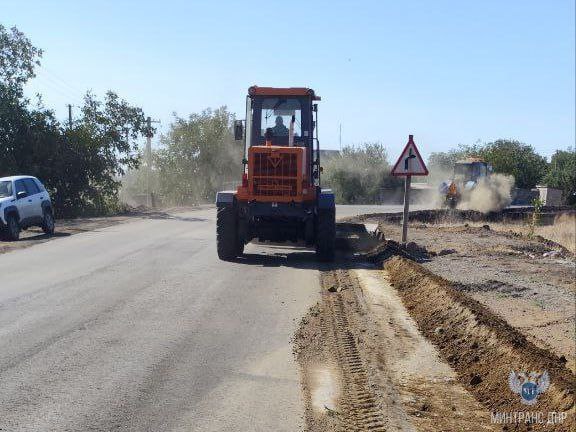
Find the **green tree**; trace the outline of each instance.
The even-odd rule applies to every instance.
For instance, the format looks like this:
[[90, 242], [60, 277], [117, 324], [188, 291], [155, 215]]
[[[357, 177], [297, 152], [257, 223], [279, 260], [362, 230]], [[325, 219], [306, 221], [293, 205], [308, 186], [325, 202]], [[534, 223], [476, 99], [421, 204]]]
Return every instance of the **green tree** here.
[[22, 87], [34, 74], [34, 67], [38, 64], [42, 51], [34, 47], [28, 39], [15, 28], [8, 31], [0, 25], [0, 176], [19, 174], [35, 175], [43, 181], [51, 193], [58, 216], [70, 216], [84, 214], [104, 213], [117, 207], [118, 179], [125, 169], [137, 166], [138, 158], [136, 139], [148, 133], [142, 109], [130, 105], [112, 92], [107, 93], [102, 102], [89, 92], [85, 98], [80, 117], [70, 129], [62, 127], [51, 110], [44, 107], [40, 98], [36, 106], [31, 106], [30, 101], [23, 97]]
[[548, 171], [544, 179], [545, 184], [551, 187], [561, 189], [563, 192], [563, 196], [567, 204], [574, 205], [576, 204], [576, 149], [568, 148], [568, 150], [557, 150], [553, 156], [552, 156]]
[[185, 118], [176, 116], [167, 134], [161, 136], [161, 147], [154, 155], [154, 166], [159, 183], [157, 187], [159, 193], [170, 203], [178, 205], [214, 201], [215, 193], [222, 187], [241, 180], [242, 170], [242, 145], [234, 140], [232, 126], [235, 117], [224, 107], [215, 110], [207, 109], [198, 114], [192, 114]]
[[81, 209], [84, 214], [103, 214], [118, 209], [118, 194], [121, 183], [119, 179], [126, 171], [138, 167], [140, 160], [140, 154], [138, 150], [138, 139], [152, 132], [147, 126], [145, 115], [141, 108], [132, 106], [113, 92], [109, 91], [101, 101], [89, 92], [85, 96], [80, 118], [75, 120], [71, 129], [62, 130], [67, 148], [60, 163], [56, 163], [57, 175], [53, 176], [51, 183], [57, 192], [56, 197], [60, 209], [67, 214], [74, 213], [74, 209]]
[[402, 181], [390, 175], [390, 165], [388, 161], [386, 148], [381, 143], [365, 143], [359, 146], [348, 146], [344, 148], [339, 156], [333, 157], [323, 163], [323, 185], [333, 188], [337, 203], [373, 203], [378, 202], [382, 188], [399, 186]]
[[536, 153], [532, 146], [515, 140], [500, 139], [493, 142], [482, 144], [478, 142], [472, 145], [460, 145], [455, 149], [445, 152], [431, 153], [428, 163], [432, 179], [436, 181], [441, 177], [445, 177], [452, 174], [454, 164], [457, 160], [469, 157], [479, 157], [491, 164], [495, 172], [514, 176], [516, 187], [530, 189], [542, 180], [547, 170], [547, 162], [544, 157]]
[[9, 31], [0, 23], [0, 84], [11, 88], [21, 94], [22, 87], [29, 79], [34, 77], [34, 70], [35, 66], [39, 65], [42, 54], [42, 50], [34, 47], [29, 39], [14, 26]]
[[501, 139], [488, 143], [482, 146], [478, 149], [477, 154], [482, 157], [493, 166], [495, 172], [514, 176], [516, 186], [520, 188], [530, 189], [536, 186], [543, 178], [547, 170], [547, 162], [544, 157], [536, 153], [532, 146], [515, 140], [510, 140]]

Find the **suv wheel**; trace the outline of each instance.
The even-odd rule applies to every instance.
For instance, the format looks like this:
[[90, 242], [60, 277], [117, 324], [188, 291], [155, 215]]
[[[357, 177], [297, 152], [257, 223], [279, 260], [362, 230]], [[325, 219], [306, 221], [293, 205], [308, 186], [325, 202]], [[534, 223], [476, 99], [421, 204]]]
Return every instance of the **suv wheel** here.
[[12, 214], [8, 216], [6, 223], [6, 227], [5, 234], [6, 239], [10, 241], [15, 241], [19, 240], [20, 230], [19, 223], [16, 216]]
[[52, 214], [52, 211], [48, 210], [44, 210], [43, 215], [43, 220], [41, 226], [42, 229], [45, 234], [50, 235], [54, 234], [55, 228], [55, 223], [54, 218]]

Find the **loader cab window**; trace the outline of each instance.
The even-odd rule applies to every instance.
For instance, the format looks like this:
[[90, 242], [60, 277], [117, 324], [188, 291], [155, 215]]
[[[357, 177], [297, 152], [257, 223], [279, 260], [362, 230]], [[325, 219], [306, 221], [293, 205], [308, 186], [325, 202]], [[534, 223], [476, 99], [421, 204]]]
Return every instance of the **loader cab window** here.
[[471, 163], [467, 164], [457, 164], [455, 167], [455, 177], [467, 181], [475, 180], [480, 177], [486, 176], [486, 165], [479, 163]]
[[454, 170], [454, 177], [463, 181], [467, 181], [471, 179], [471, 165], [467, 164], [456, 164]]
[[256, 130], [260, 131], [259, 143], [265, 142], [265, 135], [268, 128], [272, 131], [272, 141], [273, 145], [288, 145], [290, 130], [292, 126], [294, 141], [294, 145], [302, 145], [303, 141], [302, 132], [302, 116], [301, 101], [296, 98], [263, 98], [260, 110], [260, 123], [259, 127], [255, 125]]

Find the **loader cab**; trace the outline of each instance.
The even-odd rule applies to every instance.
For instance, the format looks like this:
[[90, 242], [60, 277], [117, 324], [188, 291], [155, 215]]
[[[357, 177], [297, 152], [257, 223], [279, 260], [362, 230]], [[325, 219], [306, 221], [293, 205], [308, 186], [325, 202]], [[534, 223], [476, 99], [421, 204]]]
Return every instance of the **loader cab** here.
[[310, 144], [313, 130], [312, 115], [312, 107], [309, 99], [304, 97], [272, 96], [251, 98], [252, 116], [252, 124], [250, 140], [250, 145], [266, 145], [267, 135], [272, 145], [281, 146], [287, 146], [291, 145], [306, 147]]
[[248, 93], [246, 111], [246, 135], [247, 147], [255, 145], [265, 145], [267, 132], [271, 131], [271, 137], [272, 145], [283, 146], [289, 145], [290, 130], [293, 136], [293, 145], [307, 147], [312, 147], [312, 142], [315, 124], [313, 120], [314, 107], [313, 102], [321, 99], [315, 95], [313, 90], [305, 88], [274, 88], [251, 86]]
[[484, 161], [478, 160], [464, 160], [456, 162], [454, 169], [454, 178], [463, 182], [473, 181], [475, 182], [482, 177], [486, 177], [490, 175], [492, 171], [492, 167]]
[[313, 116], [317, 112], [315, 102], [321, 99], [316, 95], [313, 90], [308, 88], [277, 88], [253, 86], [249, 88], [246, 101], [245, 161], [245, 166], [248, 158], [248, 148], [255, 146], [264, 146], [268, 144], [274, 146], [287, 146], [304, 147], [309, 165], [307, 171], [310, 178], [319, 176], [319, 172], [315, 167], [319, 166], [319, 151], [315, 151], [314, 146], [316, 123]]

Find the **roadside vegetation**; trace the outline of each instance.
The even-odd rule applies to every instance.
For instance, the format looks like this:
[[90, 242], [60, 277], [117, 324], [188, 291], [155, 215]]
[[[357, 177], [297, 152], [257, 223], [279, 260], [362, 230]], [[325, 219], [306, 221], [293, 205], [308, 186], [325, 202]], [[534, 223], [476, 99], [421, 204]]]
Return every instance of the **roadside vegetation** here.
[[[490, 223], [490, 227], [493, 231], [508, 233], [516, 233], [530, 239], [540, 237], [558, 244], [564, 247], [571, 252], [576, 254], [576, 214], [560, 213], [555, 218], [553, 224], [547, 224], [533, 223], [531, 218], [525, 223], [500, 222]], [[481, 227], [484, 223], [469, 223], [470, 226], [477, 226]]]
[[219, 189], [232, 187], [240, 181], [242, 173], [242, 158], [243, 146], [234, 140], [232, 129], [234, 117], [225, 106], [214, 110], [209, 108], [198, 114], [191, 114], [187, 117], [175, 117], [167, 132], [160, 137], [160, 146], [152, 152], [152, 166], [150, 172], [144, 167], [130, 170], [123, 179], [124, 188], [123, 196], [129, 203], [132, 197], [150, 192], [164, 205], [175, 206], [213, 202], [216, 193]]
[[51, 194], [57, 217], [110, 214], [119, 210], [118, 192], [120, 185], [118, 178], [128, 169], [139, 166], [138, 140], [150, 132], [147, 127], [143, 110], [130, 104], [110, 90], [102, 99], [87, 91], [79, 116], [69, 125], [60, 123], [51, 109], [44, 106], [40, 94], [34, 103], [24, 96], [23, 88], [27, 81], [35, 77], [34, 69], [41, 64], [42, 50], [36, 48], [26, 36], [15, 28], [7, 29], [0, 24], [0, 176], [23, 174], [36, 176], [41, 179]]
[[394, 188], [401, 187], [402, 181], [390, 174], [391, 169], [386, 148], [380, 143], [365, 143], [358, 146], [347, 146], [337, 155], [322, 161], [324, 175], [323, 180], [323, 186], [332, 188], [335, 194], [336, 201], [341, 204], [367, 204], [380, 202], [382, 190], [386, 188]]
[[[233, 139], [232, 128], [234, 117], [225, 107], [209, 109], [183, 117], [176, 116], [151, 156], [151, 169], [140, 169], [144, 158], [139, 145], [154, 130], [148, 128], [144, 111], [122, 99], [113, 91], [107, 92], [102, 99], [87, 91], [78, 115], [71, 124], [63, 124], [57, 119], [53, 110], [45, 106], [39, 94], [34, 102], [24, 96], [23, 87], [35, 74], [43, 53], [17, 28], [8, 29], [0, 25], [0, 176], [27, 174], [39, 177], [51, 192], [57, 217], [113, 214], [122, 207], [118, 196], [122, 185], [123, 198], [152, 193], [162, 205], [191, 205], [213, 201], [215, 193], [221, 188], [233, 188], [240, 181], [242, 169], [242, 146]], [[518, 141], [501, 139], [486, 144], [462, 145], [446, 152], [432, 153], [428, 162], [431, 173], [428, 183], [433, 186], [451, 175], [454, 161], [469, 156], [480, 156], [493, 165], [494, 172], [514, 176], [516, 187], [528, 189], [542, 183], [562, 190], [567, 204], [576, 205], [576, 152], [572, 148], [557, 151], [549, 162], [529, 145]], [[367, 204], [381, 202], [383, 191], [402, 188], [402, 180], [391, 176], [389, 156], [385, 146], [378, 142], [345, 147], [339, 154], [323, 159], [323, 186], [333, 188], [339, 204]]]
[[[492, 165], [495, 173], [511, 177], [516, 188], [531, 189], [541, 184], [562, 190], [565, 202], [570, 205], [576, 205], [576, 152], [571, 148], [556, 151], [549, 164], [545, 157], [538, 154], [532, 146], [515, 140], [500, 139], [495, 141], [483, 144], [463, 145], [445, 152], [436, 152], [431, 154], [428, 161], [430, 176], [427, 180], [429, 184], [435, 187], [443, 180], [451, 177], [455, 162], [466, 157], [480, 157]], [[402, 187], [403, 181], [390, 175], [391, 166], [385, 146], [379, 143], [366, 143], [361, 145], [345, 147], [340, 154], [323, 160], [324, 174], [324, 185], [333, 189], [338, 203], [345, 204], [367, 204], [380, 202], [383, 191]]]
[[576, 149], [569, 148], [568, 150], [557, 150], [551, 159], [548, 170], [543, 181], [549, 186], [562, 190], [568, 204], [576, 205]]

